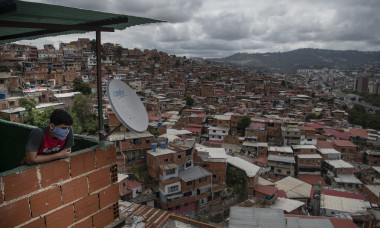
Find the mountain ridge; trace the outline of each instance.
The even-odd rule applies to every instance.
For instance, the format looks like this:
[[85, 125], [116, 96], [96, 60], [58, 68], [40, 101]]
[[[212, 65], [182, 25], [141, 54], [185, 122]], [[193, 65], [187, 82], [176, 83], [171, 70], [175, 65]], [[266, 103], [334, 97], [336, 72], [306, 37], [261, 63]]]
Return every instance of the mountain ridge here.
[[376, 62], [380, 62], [380, 51], [368, 51], [346, 50], [332, 50], [322, 49], [304, 48], [285, 52], [250, 53], [237, 53], [227, 57], [213, 60], [220, 62], [225, 62], [237, 65], [268, 70], [287, 71], [285, 72], [294, 71], [299, 68], [305, 68], [336, 67], [344, 67], [363, 64], [367, 64]]

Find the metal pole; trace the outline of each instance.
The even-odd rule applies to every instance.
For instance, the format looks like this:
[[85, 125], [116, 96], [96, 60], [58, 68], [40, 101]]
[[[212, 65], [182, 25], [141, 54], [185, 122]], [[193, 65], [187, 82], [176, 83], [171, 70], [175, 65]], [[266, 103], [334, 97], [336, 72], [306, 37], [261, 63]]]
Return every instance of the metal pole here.
[[98, 107], [98, 111], [99, 131], [99, 141], [102, 141], [103, 139], [104, 130], [103, 117], [102, 95], [102, 80], [101, 61], [101, 33], [100, 31], [96, 31], [96, 45], [97, 65], [97, 87]]

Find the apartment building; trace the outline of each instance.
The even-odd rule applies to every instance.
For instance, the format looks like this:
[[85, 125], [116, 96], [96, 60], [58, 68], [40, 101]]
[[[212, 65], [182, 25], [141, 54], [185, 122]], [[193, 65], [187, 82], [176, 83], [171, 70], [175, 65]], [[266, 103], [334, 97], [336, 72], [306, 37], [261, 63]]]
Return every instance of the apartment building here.
[[268, 155], [268, 159], [267, 157], [268, 162], [268, 166], [272, 166], [272, 170], [275, 175], [284, 176], [294, 176], [295, 174], [295, 158], [292, 156], [286, 156], [272, 155]]
[[209, 140], [223, 141], [225, 136], [229, 135], [229, 132], [230, 128], [228, 127], [222, 127], [214, 126], [210, 126], [208, 129], [208, 134]]
[[318, 154], [300, 154], [296, 155], [296, 165], [297, 175], [301, 174], [312, 173], [317, 173], [321, 174], [321, 167], [323, 159], [321, 158], [323, 157]]
[[301, 136], [301, 132], [299, 128], [297, 127], [281, 127], [282, 135], [282, 141], [284, 146], [291, 145], [300, 145]]
[[266, 142], [267, 140], [267, 133], [265, 129], [265, 124], [261, 123], [251, 123], [245, 130], [245, 138], [248, 140], [259, 142]]
[[337, 151], [341, 152], [342, 159], [353, 160], [361, 160], [360, 154], [358, 153], [359, 147], [352, 143], [351, 141], [347, 140], [332, 140], [332, 143], [334, 147]]

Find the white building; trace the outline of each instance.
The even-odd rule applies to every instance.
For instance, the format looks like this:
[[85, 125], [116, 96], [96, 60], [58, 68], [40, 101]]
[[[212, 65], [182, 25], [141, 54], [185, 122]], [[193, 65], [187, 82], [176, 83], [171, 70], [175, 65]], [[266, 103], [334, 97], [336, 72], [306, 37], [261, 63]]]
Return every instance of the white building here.
[[208, 132], [209, 136], [209, 140], [214, 140], [223, 141], [225, 136], [227, 136], [229, 133], [229, 128], [227, 127], [221, 127], [211, 126], [210, 128], [209, 126]]

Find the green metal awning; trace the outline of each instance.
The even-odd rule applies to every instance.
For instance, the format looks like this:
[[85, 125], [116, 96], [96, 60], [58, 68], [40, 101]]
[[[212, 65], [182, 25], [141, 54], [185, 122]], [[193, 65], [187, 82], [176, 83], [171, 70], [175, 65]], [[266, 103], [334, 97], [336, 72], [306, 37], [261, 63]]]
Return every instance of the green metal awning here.
[[97, 31], [112, 32], [116, 29], [121, 30], [132, 26], [150, 23], [165, 22], [165, 21], [133, 16], [88, 10], [40, 3], [27, 2], [15, 0], [0, 0], [0, 42], [3, 43], [15, 42], [13, 41], [35, 39], [48, 36], [53, 36], [77, 33], [83, 33], [91, 31]]

